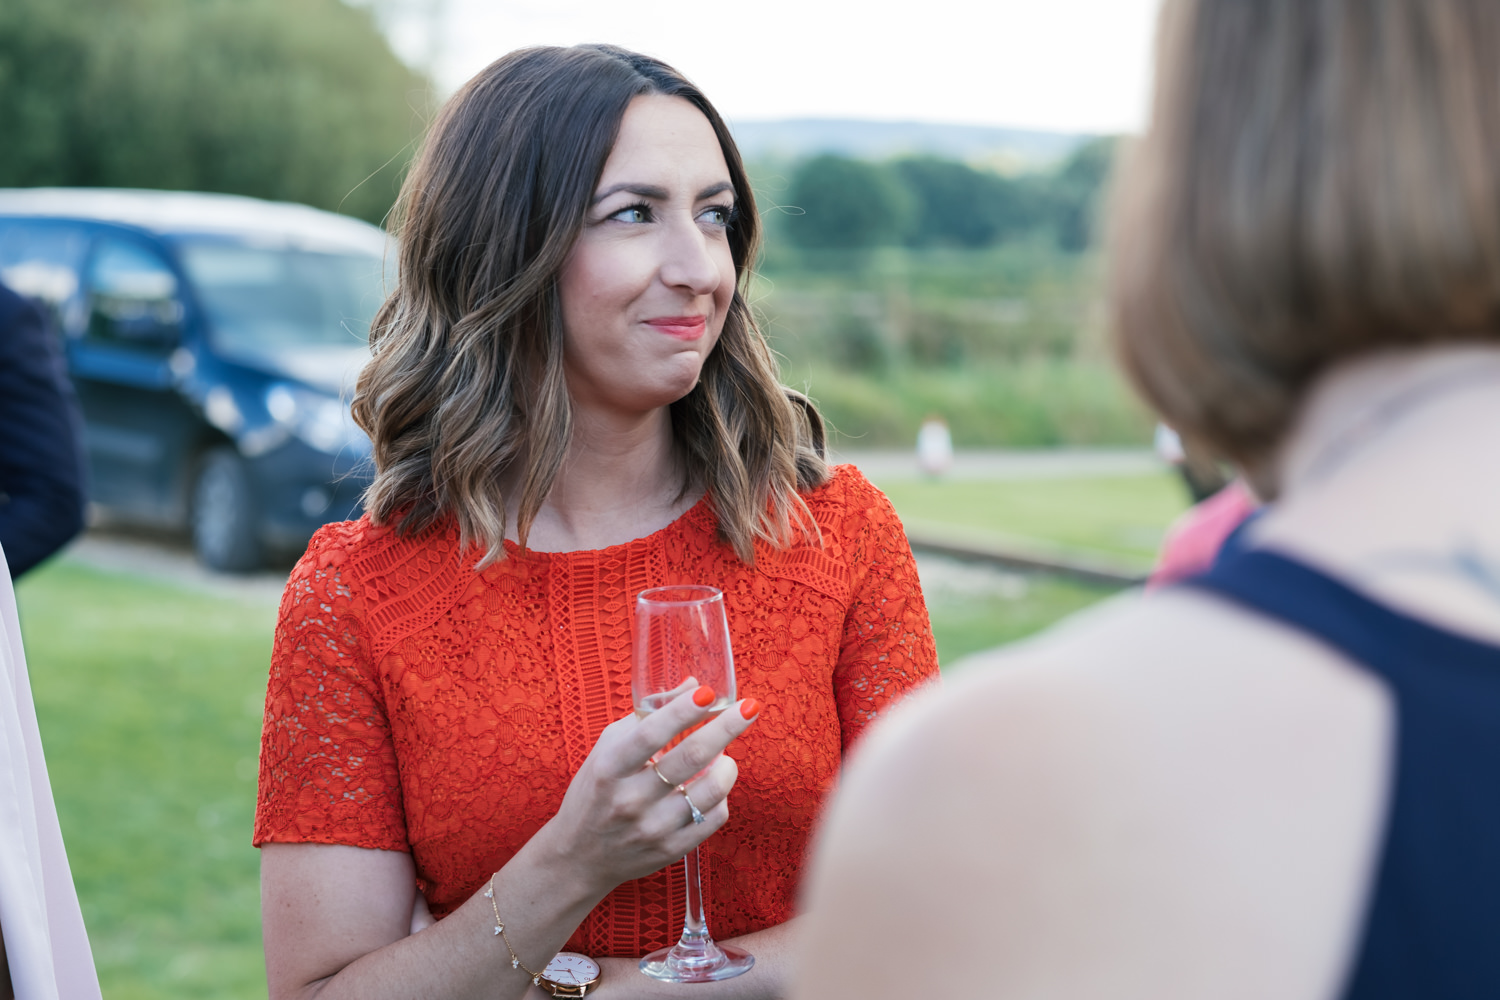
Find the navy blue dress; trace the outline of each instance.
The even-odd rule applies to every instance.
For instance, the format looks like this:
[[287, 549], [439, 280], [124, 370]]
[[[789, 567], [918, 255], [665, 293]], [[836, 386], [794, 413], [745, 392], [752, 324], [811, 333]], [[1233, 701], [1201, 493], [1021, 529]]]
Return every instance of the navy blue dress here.
[[1380, 677], [1393, 695], [1396, 722], [1393, 787], [1359, 945], [1342, 997], [1346, 1000], [1495, 1000], [1500, 997], [1500, 648], [1459, 636], [1382, 606], [1327, 575], [1281, 555], [1229, 546], [1211, 571], [1192, 583], [1319, 637]]

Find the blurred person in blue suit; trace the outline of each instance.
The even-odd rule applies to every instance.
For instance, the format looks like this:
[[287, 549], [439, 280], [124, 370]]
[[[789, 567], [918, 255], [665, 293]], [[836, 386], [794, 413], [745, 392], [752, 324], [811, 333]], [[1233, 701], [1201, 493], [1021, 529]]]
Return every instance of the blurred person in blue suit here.
[[38, 306], [0, 284], [0, 543], [9, 558], [10, 576], [14, 580], [59, 549], [83, 528], [85, 507], [85, 463], [82, 445], [82, 420], [61, 355], [43, 311]]

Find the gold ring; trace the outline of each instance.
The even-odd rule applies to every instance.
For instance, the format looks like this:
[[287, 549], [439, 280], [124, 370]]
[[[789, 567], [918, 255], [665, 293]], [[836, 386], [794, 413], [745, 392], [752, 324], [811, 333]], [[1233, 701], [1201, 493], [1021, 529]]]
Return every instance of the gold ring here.
[[667, 779], [660, 771], [655, 761], [650, 761], [649, 765], [656, 775], [667, 787], [676, 789], [681, 787]]

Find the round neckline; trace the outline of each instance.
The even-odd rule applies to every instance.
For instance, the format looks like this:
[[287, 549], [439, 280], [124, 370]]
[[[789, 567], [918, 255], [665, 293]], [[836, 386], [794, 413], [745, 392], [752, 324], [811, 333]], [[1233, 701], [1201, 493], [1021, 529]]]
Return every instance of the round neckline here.
[[695, 503], [675, 519], [654, 532], [634, 539], [595, 549], [559, 550], [553, 551], [528, 548], [523, 553], [518, 543], [508, 538], [503, 540], [507, 559], [550, 559], [607, 554], [657, 540], [679, 528], [690, 519], [697, 522], [712, 521], [712, 506], [709, 494], [706, 489]]

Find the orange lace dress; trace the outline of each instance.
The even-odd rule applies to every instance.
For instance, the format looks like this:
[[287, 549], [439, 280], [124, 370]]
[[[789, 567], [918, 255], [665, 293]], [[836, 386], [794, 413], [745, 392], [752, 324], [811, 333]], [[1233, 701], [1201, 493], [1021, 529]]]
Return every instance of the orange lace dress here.
[[[825, 539], [780, 551], [758, 544], [752, 569], [718, 540], [712, 507], [704, 500], [664, 530], [620, 546], [567, 553], [517, 552], [476, 574], [476, 555], [460, 553], [455, 528], [404, 539], [365, 520], [327, 525], [316, 534], [287, 584], [277, 627], [264, 722], [255, 842], [333, 843], [412, 853], [422, 892], [438, 918], [460, 906], [556, 812], [567, 787], [606, 724], [630, 713], [631, 615], [638, 591], [670, 583], [710, 583], [724, 590], [740, 697], [755, 696], [764, 706], [757, 723], [727, 751], [740, 765], [728, 823], [702, 846], [702, 877], [712, 930], [720, 940], [775, 925], [792, 917], [809, 834], [849, 747], [880, 711], [936, 674], [936, 653], [914, 564], [900, 522], [886, 498], [850, 466], [841, 466], [827, 485], [804, 495]], [[681, 864], [614, 889], [575, 932], [567, 947], [596, 956], [639, 956], [676, 940], [685, 912]]]

